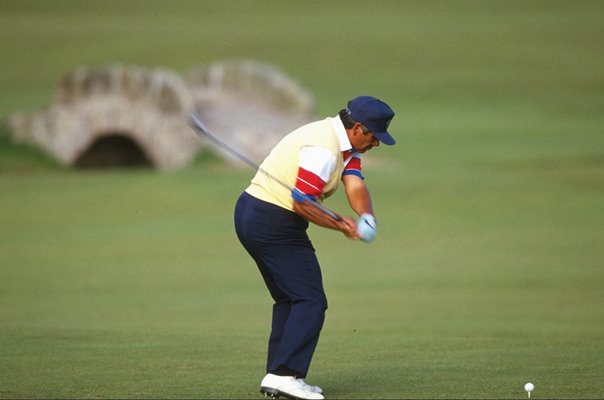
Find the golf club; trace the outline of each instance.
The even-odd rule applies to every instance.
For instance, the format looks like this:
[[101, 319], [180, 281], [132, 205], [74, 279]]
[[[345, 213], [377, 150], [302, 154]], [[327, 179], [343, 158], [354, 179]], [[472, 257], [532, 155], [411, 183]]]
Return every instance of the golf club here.
[[[291, 192], [293, 188], [272, 175], [262, 168], [257, 164], [236, 150], [219, 139], [208, 130], [200, 116], [194, 112], [189, 115], [189, 122], [197, 134], [202, 134], [217, 146], [228, 152], [255, 170], [261, 172]], [[341, 220], [340, 216], [317, 201], [309, 197], [305, 197], [305, 201], [318, 209], [337, 221]]]

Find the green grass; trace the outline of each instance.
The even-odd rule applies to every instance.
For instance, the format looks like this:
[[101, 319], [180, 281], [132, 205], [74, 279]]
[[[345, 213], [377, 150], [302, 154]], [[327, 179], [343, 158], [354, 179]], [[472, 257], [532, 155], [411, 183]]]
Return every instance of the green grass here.
[[9, 126], [5, 124], [0, 124], [0, 175], [4, 173], [15, 174], [19, 173], [24, 174], [51, 169], [58, 168], [58, 163], [54, 160], [42, 150], [31, 145], [27, 145], [22, 143], [16, 143], [11, 139]]
[[[366, 93], [384, 97], [398, 113], [391, 127], [399, 142], [396, 147], [380, 147], [367, 159], [365, 170], [380, 224], [378, 240], [370, 245], [347, 241], [342, 235], [312, 226], [310, 233], [322, 264], [330, 309], [308, 380], [323, 387], [329, 398], [525, 398], [523, 384], [535, 382], [534, 398], [602, 398], [604, 361], [604, 114], [603, 2], [580, 1], [328, 2], [136, 2], [22, 1], [0, 2], [0, 48], [4, 49], [0, 78], [0, 120], [15, 112], [46, 107], [60, 75], [80, 65], [97, 66], [116, 62], [187, 70], [219, 59], [252, 58], [277, 65], [315, 93], [319, 115], [334, 115], [348, 98]], [[0, 145], [0, 398], [259, 398], [270, 315], [270, 299], [254, 266], [237, 241], [232, 226], [233, 203], [252, 175], [250, 170], [223, 166], [212, 153], [203, 153], [189, 169], [167, 173], [142, 170], [76, 171], [62, 168], [36, 149], [13, 145], [2, 127]], [[326, 204], [340, 212], [348, 208], [341, 192]]]

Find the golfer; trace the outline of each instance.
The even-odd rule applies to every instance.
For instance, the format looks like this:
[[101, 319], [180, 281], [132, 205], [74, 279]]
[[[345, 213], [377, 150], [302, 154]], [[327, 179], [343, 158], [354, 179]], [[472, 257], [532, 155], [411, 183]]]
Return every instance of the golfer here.
[[358, 232], [356, 219], [341, 216], [337, 219], [322, 211], [306, 199], [321, 201], [334, 193], [342, 180], [348, 201], [354, 212], [375, 226], [375, 221], [370, 194], [365, 184], [361, 169], [361, 154], [381, 144], [392, 145], [396, 142], [387, 130], [394, 115], [393, 110], [381, 100], [368, 96], [360, 96], [348, 102], [347, 108], [341, 110], [338, 116], [310, 123], [291, 132], [278, 143], [263, 162], [250, 184], [240, 196], [235, 207], [235, 228], [240, 241], [257, 265], [273, 300], [272, 327], [268, 343], [267, 374], [261, 382], [260, 391], [266, 395], [305, 399], [323, 399], [322, 389], [309, 385], [305, 381], [324, 321], [327, 301], [323, 286], [320, 266], [306, 231], [310, 223], [340, 231], [351, 240], [364, 239]]

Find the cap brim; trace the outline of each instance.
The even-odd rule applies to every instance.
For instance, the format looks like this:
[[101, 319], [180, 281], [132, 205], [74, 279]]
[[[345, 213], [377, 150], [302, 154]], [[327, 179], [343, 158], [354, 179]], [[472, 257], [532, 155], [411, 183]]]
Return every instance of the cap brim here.
[[386, 145], [392, 145], [396, 144], [396, 142], [394, 138], [387, 132], [372, 132], [372, 133], [380, 142], [385, 144]]

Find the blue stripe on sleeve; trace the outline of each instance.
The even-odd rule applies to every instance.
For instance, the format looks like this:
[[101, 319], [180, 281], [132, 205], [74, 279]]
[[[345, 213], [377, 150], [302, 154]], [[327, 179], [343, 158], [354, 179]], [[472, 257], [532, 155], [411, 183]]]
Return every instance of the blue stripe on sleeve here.
[[350, 170], [345, 170], [342, 174], [342, 176], [349, 175], [354, 175], [359, 177], [364, 180], [365, 178], [361, 172], [361, 171], [354, 169], [348, 169]]
[[314, 201], [318, 201], [317, 200], [314, 196], [303, 193], [303, 192], [296, 188], [295, 188], [291, 190], [291, 195], [294, 200], [299, 203], [303, 203], [310, 199], [310, 200]]

